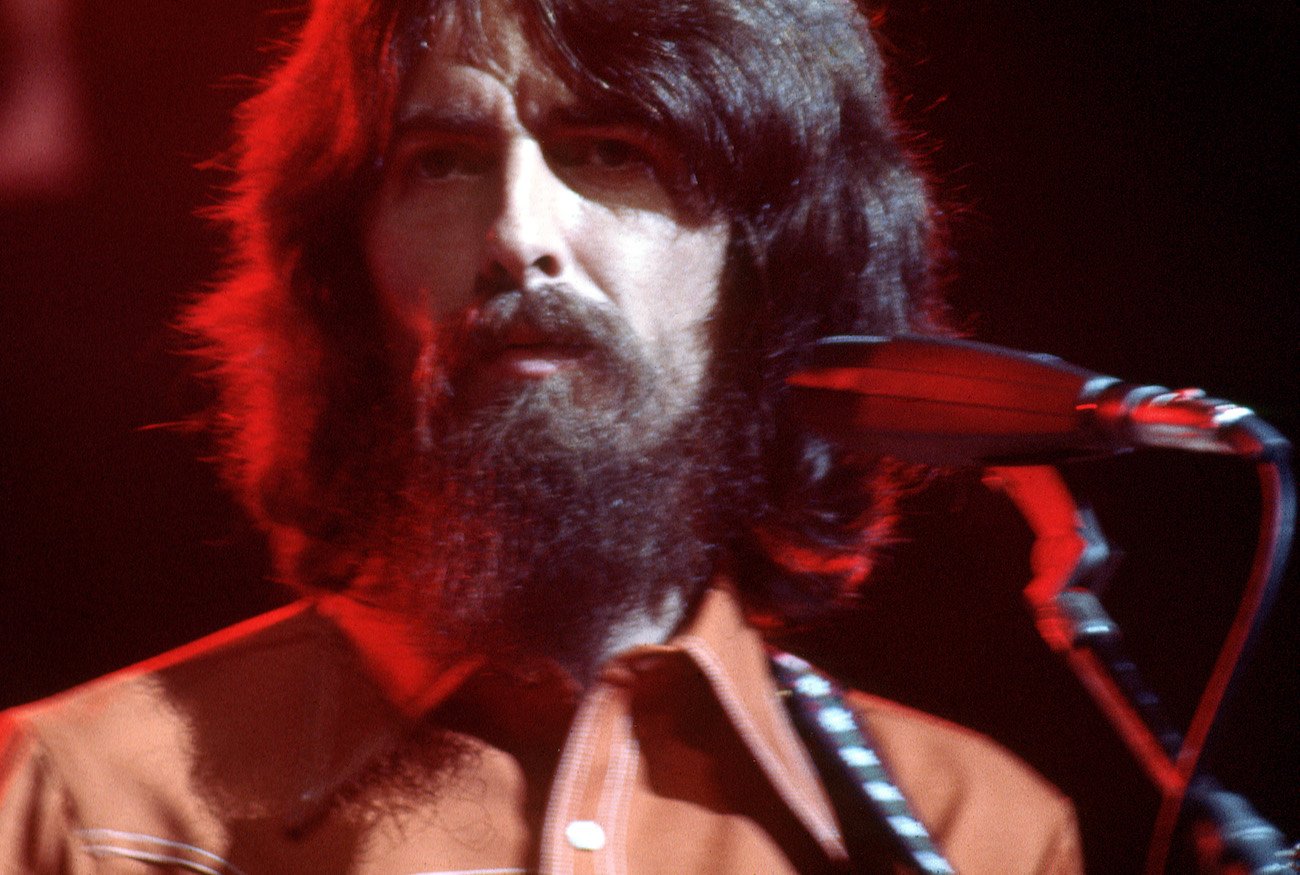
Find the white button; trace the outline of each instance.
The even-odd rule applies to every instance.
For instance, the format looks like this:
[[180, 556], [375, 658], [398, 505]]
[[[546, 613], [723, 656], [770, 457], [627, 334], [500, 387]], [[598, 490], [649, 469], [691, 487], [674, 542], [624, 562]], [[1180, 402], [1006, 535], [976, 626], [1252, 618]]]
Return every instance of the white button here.
[[569, 842], [575, 849], [593, 851], [601, 850], [606, 845], [606, 836], [602, 827], [594, 821], [578, 820], [569, 823], [564, 831]]

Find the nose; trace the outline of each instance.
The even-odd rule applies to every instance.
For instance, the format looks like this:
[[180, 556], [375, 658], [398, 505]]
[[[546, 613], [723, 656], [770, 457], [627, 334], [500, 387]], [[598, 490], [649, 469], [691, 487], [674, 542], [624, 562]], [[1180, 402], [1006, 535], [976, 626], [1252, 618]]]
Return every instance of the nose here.
[[567, 246], [567, 223], [571, 192], [550, 168], [538, 143], [528, 138], [514, 141], [505, 152], [500, 169], [499, 198], [487, 232], [479, 280], [490, 288], [521, 288], [533, 282], [561, 279], [569, 268], [570, 256]]

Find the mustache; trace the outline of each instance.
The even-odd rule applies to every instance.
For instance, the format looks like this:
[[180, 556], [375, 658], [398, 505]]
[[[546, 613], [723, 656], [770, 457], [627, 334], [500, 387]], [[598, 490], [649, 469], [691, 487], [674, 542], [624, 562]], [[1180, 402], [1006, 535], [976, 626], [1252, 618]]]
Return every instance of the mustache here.
[[453, 384], [458, 375], [515, 346], [546, 345], [580, 348], [598, 360], [595, 364], [615, 365], [624, 360], [633, 347], [630, 329], [617, 313], [585, 298], [567, 284], [546, 284], [496, 294], [482, 305], [468, 312], [447, 342]]
[[493, 359], [515, 346], [566, 346], [581, 354], [583, 379], [601, 385], [625, 398], [647, 388], [652, 368], [629, 325], [616, 309], [585, 298], [568, 284], [552, 283], [495, 292], [479, 306], [472, 307], [421, 344], [411, 377], [415, 437], [422, 451], [433, 447], [436, 436], [473, 411], [458, 400], [470, 397], [470, 386]]

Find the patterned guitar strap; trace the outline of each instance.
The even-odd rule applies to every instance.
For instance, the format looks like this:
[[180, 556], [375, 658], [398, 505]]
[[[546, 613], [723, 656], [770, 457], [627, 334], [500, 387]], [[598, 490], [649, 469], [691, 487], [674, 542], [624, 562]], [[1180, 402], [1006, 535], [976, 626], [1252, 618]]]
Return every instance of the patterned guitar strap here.
[[886, 771], [864, 729], [844, 701], [842, 690], [833, 680], [802, 659], [780, 651], [772, 651], [771, 658], [777, 683], [787, 695], [791, 714], [817, 762], [843, 828], [855, 871], [869, 871], [862, 857], [872, 845], [878, 855], [880, 844], [892, 845], [894, 859], [917, 872], [950, 875], [956, 872], [936, 847], [924, 825], [912, 813], [905, 797]]

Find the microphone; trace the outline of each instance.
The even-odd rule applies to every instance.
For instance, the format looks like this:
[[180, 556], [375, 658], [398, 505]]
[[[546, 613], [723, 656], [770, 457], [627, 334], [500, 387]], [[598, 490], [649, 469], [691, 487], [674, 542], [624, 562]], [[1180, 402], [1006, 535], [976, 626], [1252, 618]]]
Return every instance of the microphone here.
[[891, 337], [837, 335], [809, 345], [797, 371], [787, 379], [791, 412], [817, 433], [844, 445], [911, 461], [942, 465], [974, 463], [989, 465], [1040, 464], [1122, 452], [1138, 447], [1161, 447], [1266, 459], [1288, 452], [1287, 440], [1247, 408], [1206, 396], [1203, 391], [1131, 384], [1074, 366], [1056, 357], [957, 339], [903, 335]]

